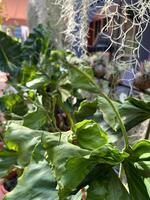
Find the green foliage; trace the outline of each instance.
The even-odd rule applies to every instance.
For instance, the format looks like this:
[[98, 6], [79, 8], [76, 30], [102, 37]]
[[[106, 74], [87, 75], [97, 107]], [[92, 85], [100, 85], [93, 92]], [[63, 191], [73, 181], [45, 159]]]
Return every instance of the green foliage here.
[[[93, 75], [92, 69], [88, 67], [86, 63], [75, 58], [67, 52], [52, 49], [52, 44], [40, 25], [29, 37], [27, 41], [21, 45], [13, 41], [10, 37], [3, 35], [7, 42], [6, 46], [0, 54], [0, 59], [5, 62], [4, 57], [4, 51], [9, 59], [9, 63], [15, 68], [11, 71], [8, 65], [8, 59], [6, 65], [0, 63], [0, 67], [5, 66], [5, 71], [9, 72], [16, 71], [14, 80], [11, 74], [9, 83], [16, 93], [7, 91], [0, 99], [0, 107], [1, 111], [5, 112], [6, 122], [4, 131], [1, 135], [1, 139], [4, 143], [5, 148], [0, 151], [0, 177], [6, 176], [12, 169], [22, 168], [23, 172], [19, 178], [16, 187], [4, 198], [7, 200], [31, 199], [74, 200], [81, 200], [82, 196], [81, 189], [85, 188], [87, 197], [87, 200], [97, 200], [110, 199], [118, 200], [122, 199], [145, 200], [149, 200], [150, 154], [150, 142], [146, 140], [139, 141], [125, 149], [120, 150], [110, 139], [111, 135], [115, 137], [115, 142], [120, 132], [120, 121], [124, 119], [124, 124], [127, 130], [133, 127], [143, 121], [150, 118], [149, 102], [146, 102], [132, 98], [127, 99], [124, 104], [113, 101], [103, 95], [96, 84]], [[122, 180], [118, 175], [118, 171], [119, 165], [123, 166], [127, 180], [127, 186], [124, 185]], [[19, 45], [17, 50], [18, 59], [13, 59], [14, 53], [8, 52], [7, 48], [15, 46]], [[83, 92], [94, 93], [94, 100], [86, 100]], [[115, 105], [117, 111], [121, 116], [117, 115], [111, 104]], [[96, 121], [95, 116], [98, 112]]]
[[128, 193], [124, 186], [122, 184], [116, 173], [111, 169], [106, 171], [104, 169], [102, 173], [99, 173], [102, 175], [98, 175], [98, 177], [93, 180], [89, 186], [89, 188], [87, 191], [87, 200], [107, 200], [111, 200], [109, 199], [116, 200], [129, 200], [130, 198]]
[[37, 130], [42, 128], [44, 125], [45, 123], [46, 125], [47, 117], [47, 113], [44, 109], [40, 108], [37, 109], [37, 110], [27, 114], [27, 115], [24, 116], [24, 120], [23, 125], [26, 127]]
[[120, 110], [119, 108], [121, 114], [124, 118], [127, 130], [128, 130], [140, 123], [150, 118], [150, 102], [145, 102], [134, 98], [130, 98], [126, 100], [125, 103], [120, 106]]
[[91, 150], [99, 148], [107, 143], [108, 139], [107, 140], [107, 135], [99, 125], [93, 121], [89, 120], [85, 120], [81, 122], [80, 121], [77, 125], [76, 123], [75, 130], [76, 138], [78, 146], [81, 146], [79, 147], [87, 149]]
[[10, 37], [5, 33], [4, 32], [0, 32], [0, 70], [6, 72], [12, 73], [12, 74], [17, 70], [17, 66], [19, 68], [22, 60], [20, 54], [21, 56], [21, 44]]
[[8, 150], [4, 150], [6, 149], [0, 151], [0, 177], [3, 177], [7, 175], [10, 169], [11, 170], [13, 167], [13, 166], [17, 164], [17, 156], [18, 158], [17, 152], [12, 151]]
[[58, 194], [56, 190], [56, 182], [53, 174], [48, 164], [44, 158], [44, 153], [43, 149], [40, 145], [36, 145], [36, 146], [32, 154], [32, 157], [30, 162], [28, 166], [27, 167], [26, 166], [22, 175], [18, 180], [18, 183], [16, 187], [10, 194], [6, 195], [5, 199], [8, 200], [32, 199], [34, 200], [41, 199], [58, 200]]
[[42, 132], [41, 132], [37, 130], [32, 130], [30, 129], [17, 124], [10, 124], [8, 129], [5, 133], [5, 138], [4, 136], [5, 143], [10, 151], [11, 150], [18, 152], [18, 164], [23, 165], [23, 166], [28, 164], [30, 160], [34, 147], [40, 139]]
[[83, 101], [82, 101], [78, 109], [75, 113], [75, 114], [76, 121], [81, 121], [85, 119], [89, 119], [93, 116], [96, 111], [98, 107], [98, 105], [97, 100], [91, 101], [85, 100]]

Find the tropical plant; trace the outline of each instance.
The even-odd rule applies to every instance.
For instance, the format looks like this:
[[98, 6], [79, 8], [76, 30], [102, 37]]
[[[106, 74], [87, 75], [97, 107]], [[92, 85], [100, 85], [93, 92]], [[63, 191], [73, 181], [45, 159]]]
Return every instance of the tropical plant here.
[[[85, 199], [89, 200], [118, 199], [148, 200], [150, 196], [150, 178], [150, 156], [149, 152], [150, 148], [150, 142], [144, 139], [136, 142], [130, 146], [128, 138], [127, 131], [139, 123], [150, 118], [150, 102], [146, 102], [132, 98], [127, 99], [123, 104], [119, 102], [113, 101], [104, 94], [96, 83], [94, 78], [92, 69], [84, 62], [76, 58], [69, 52], [54, 50], [47, 36], [41, 26], [31, 34], [26, 42], [22, 45], [17, 42], [13, 43], [11, 38], [2, 33], [0, 44], [8, 37], [8, 43], [5, 43], [1, 51], [1, 61], [0, 68], [10, 74], [9, 81], [9, 86], [0, 100], [0, 107], [6, 120], [5, 122], [0, 122], [3, 127], [1, 135], [1, 140], [4, 144], [3, 148], [0, 152], [0, 177], [5, 178], [5, 187], [10, 191], [5, 197], [6, 200], [26, 200], [33, 199], [66, 200]], [[12, 174], [18, 177], [17, 182], [13, 187], [9, 187], [10, 181], [8, 174]], [[116, 143], [123, 134], [124, 144], [120, 150], [116, 145]], [[93, 100], [87, 100], [85, 92], [95, 95]], [[12, 56], [11, 52], [7, 53], [7, 46], [15, 49]], [[16, 54], [18, 60], [13, 59]]]

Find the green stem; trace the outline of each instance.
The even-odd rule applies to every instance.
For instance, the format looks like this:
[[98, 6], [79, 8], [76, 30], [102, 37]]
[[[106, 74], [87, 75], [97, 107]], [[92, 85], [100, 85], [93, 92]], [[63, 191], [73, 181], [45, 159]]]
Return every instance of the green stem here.
[[54, 94], [54, 96], [52, 96], [52, 121], [56, 130], [57, 131], [58, 131], [60, 135], [59, 134], [59, 138], [58, 145], [59, 145], [61, 141], [62, 132], [61, 131], [57, 126], [55, 115], [55, 108], [57, 100], [57, 98]]
[[145, 136], [145, 139], [149, 139], [150, 135], [150, 119], [148, 125]]
[[73, 68], [88, 79], [91, 84], [92, 82], [92, 84], [95, 88], [98, 94], [100, 94], [100, 96], [101, 96], [109, 103], [113, 110], [116, 115], [117, 119], [119, 124], [124, 138], [125, 144], [125, 149], [126, 151], [129, 147], [129, 144], [127, 132], [122, 119], [120, 115], [120, 114], [117, 109], [113, 103], [109, 98], [108, 96], [103, 93], [95, 82], [88, 74], [81, 70], [76, 66], [72, 65], [68, 65]]

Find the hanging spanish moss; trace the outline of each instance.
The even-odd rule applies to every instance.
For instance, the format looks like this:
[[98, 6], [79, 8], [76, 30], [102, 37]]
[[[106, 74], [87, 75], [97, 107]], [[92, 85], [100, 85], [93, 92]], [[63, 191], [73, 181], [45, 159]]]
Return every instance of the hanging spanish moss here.
[[[144, 0], [109, 0], [105, 1], [101, 0], [102, 1], [96, 0], [55, 0], [56, 4], [60, 5], [62, 11], [61, 14], [61, 18], [66, 20], [67, 27], [65, 31], [66, 37], [72, 47], [76, 46], [82, 49], [85, 56], [86, 53], [89, 22], [88, 20], [89, 12], [93, 7], [96, 8], [95, 15], [101, 17], [105, 17], [107, 22], [101, 30], [100, 33], [103, 33], [106, 37], [110, 38], [112, 44], [110, 44], [115, 46], [114, 61], [120, 64], [129, 66], [131, 64], [138, 65], [140, 55], [139, 54], [141, 46], [144, 49], [149, 52], [149, 50], [142, 46], [141, 42], [144, 32], [147, 28], [150, 22], [150, 1]], [[133, 36], [129, 37], [129, 32], [133, 32]]]

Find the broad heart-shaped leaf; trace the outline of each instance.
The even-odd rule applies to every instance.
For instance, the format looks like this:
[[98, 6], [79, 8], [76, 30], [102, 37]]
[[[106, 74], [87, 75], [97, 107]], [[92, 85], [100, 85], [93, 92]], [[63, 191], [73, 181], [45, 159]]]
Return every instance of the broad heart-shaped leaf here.
[[0, 31], [0, 71], [8, 72], [9, 73], [13, 73], [14, 76], [16, 74], [14, 73], [17, 69], [16, 65], [17, 66], [20, 67], [21, 59], [21, 44], [18, 42], [14, 40], [9, 36], [5, 33]]
[[88, 160], [90, 153], [88, 150], [81, 149], [81, 148], [72, 144], [69, 143], [68, 144], [64, 134], [62, 134], [61, 140], [59, 143], [60, 133], [53, 133], [49, 134], [44, 132], [42, 140], [43, 144], [43, 145], [46, 150], [48, 155], [47, 159], [49, 162], [53, 167], [59, 187], [59, 194], [60, 200], [64, 200], [70, 193], [76, 189], [76, 188], [80, 183], [87, 175], [93, 167], [95, 165], [95, 161], [91, 160], [93, 161]]
[[75, 117], [77, 122], [81, 121], [85, 119], [90, 119], [96, 111], [97, 109], [97, 100], [91, 101], [85, 100], [83, 101], [82, 101], [78, 109], [75, 113]]
[[44, 157], [44, 151], [40, 144], [35, 147], [35, 148], [33, 152], [32, 158], [28, 166], [27, 167], [26, 166], [22, 175], [18, 180], [18, 183], [15, 189], [6, 195], [5, 200], [54, 200], [59, 200], [58, 195], [58, 191], [56, 190], [56, 186], [57, 184], [51, 169]]
[[125, 122], [126, 129], [128, 130], [140, 123], [150, 118], [150, 102], [144, 102], [144, 101], [133, 98], [128, 98], [121, 106], [119, 109], [119, 111], [122, 117], [124, 118]]
[[95, 122], [91, 120], [85, 120], [81, 122], [80, 122], [75, 125], [75, 131], [77, 143], [77, 145], [83, 148], [91, 150], [96, 149], [108, 143], [108, 139], [107, 135], [99, 125]]
[[[91, 67], [84, 66], [82, 65], [78, 66], [78, 65], [75, 66], [69, 65], [70, 80], [72, 84], [72, 87], [78, 89], [80, 89], [94, 93], [98, 93], [99, 92], [91, 82], [90, 80], [89, 82], [89, 78], [94, 80], [93, 72]], [[88, 76], [87, 78], [85, 75], [85, 74]]]
[[0, 177], [6, 176], [8, 172], [13, 166], [17, 164], [17, 153], [15, 152], [4, 149], [5, 150], [1, 150], [0, 153]]
[[[146, 180], [139, 172], [138, 168], [136, 168], [132, 162], [124, 162], [124, 167], [126, 175], [129, 188], [130, 196], [131, 196], [131, 200], [149, 200], [150, 198], [150, 197], [147, 190], [146, 184], [144, 182]], [[148, 182], [147, 185], [149, 185], [150, 187], [150, 182]]]
[[89, 183], [89, 187], [87, 191], [87, 200], [130, 200], [129, 195], [125, 188], [122, 184], [116, 173], [111, 169], [110, 169], [106, 171], [104, 171], [99, 173], [95, 179], [95, 181], [94, 179], [90, 185]]
[[17, 124], [12, 124], [14, 123], [10, 124], [8, 129], [5, 135], [4, 139], [7, 146], [10, 150], [13, 150], [18, 152], [18, 163], [23, 166], [28, 164], [30, 160], [32, 152], [34, 148], [34, 147], [40, 139], [43, 132], [44, 131], [33, 130]]
[[[102, 97], [98, 97], [97, 99], [98, 103], [98, 107], [103, 114], [104, 119], [109, 126], [114, 130], [116, 131], [118, 126], [118, 122], [116, 116], [116, 115], [110, 104], [109, 104], [107, 100]], [[112, 102], [117, 109], [118, 109], [120, 104], [118, 102], [112, 101]]]
[[24, 120], [23, 126], [33, 129], [39, 130], [37, 129], [39, 129], [46, 123], [47, 119], [47, 114], [45, 110], [41, 108], [38, 108], [36, 111], [29, 113], [23, 118]]

